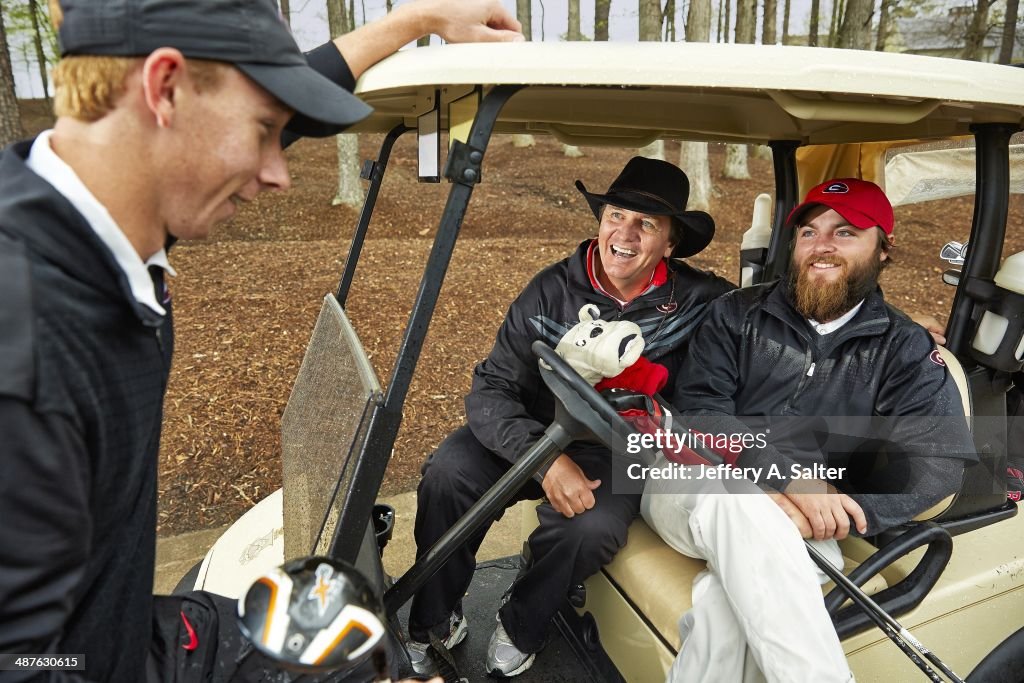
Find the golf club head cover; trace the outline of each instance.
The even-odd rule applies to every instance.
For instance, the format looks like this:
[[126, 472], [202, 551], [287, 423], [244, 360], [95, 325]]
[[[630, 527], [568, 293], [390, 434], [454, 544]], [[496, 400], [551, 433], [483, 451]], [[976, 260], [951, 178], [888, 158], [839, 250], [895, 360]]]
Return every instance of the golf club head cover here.
[[604, 321], [599, 319], [599, 310], [594, 304], [587, 304], [579, 310], [580, 321], [565, 334], [554, 350], [588, 382], [600, 390], [616, 388], [630, 389], [652, 396], [667, 383], [668, 371], [664, 366], [650, 361], [642, 356], [645, 343], [638, 325], [629, 321]]
[[579, 322], [567, 331], [554, 350], [589, 383], [594, 386], [604, 378], [617, 376], [640, 359], [645, 344], [639, 326], [629, 321], [604, 321], [599, 318], [600, 312], [596, 305], [588, 304], [579, 309]]

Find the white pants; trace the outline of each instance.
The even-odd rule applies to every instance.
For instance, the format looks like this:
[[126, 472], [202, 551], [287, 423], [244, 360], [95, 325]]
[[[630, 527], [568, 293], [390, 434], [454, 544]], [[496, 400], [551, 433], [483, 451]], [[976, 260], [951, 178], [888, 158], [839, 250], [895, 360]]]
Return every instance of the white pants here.
[[[689, 480], [648, 480], [640, 509], [646, 522], [665, 542], [682, 554], [707, 561], [708, 569], [694, 578], [691, 609], [679, 621], [682, 646], [667, 679], [672, 682], [743, 683], [766, 680], [772, 683], [812, 683], [846, 682], [854, 680], [836, 633], [824, 605], [820, 585], [827, 580], [808, 555], [797, 528], [778, 505], [749, 481]], [[836, 541], [811, 542], [837, 567], [842, 567], [842, 556]]]

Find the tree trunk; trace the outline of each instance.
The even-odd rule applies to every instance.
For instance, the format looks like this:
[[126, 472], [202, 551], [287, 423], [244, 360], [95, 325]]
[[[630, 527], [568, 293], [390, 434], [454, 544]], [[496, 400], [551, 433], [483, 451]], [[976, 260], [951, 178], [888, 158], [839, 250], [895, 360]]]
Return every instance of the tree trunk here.
[[[708, 211], [713, 190], [711, 178], [707, 142], [681, 142], [679, 165], [688, 175], [690, 182], [690, 193], [687, 208]], [[711, 0], [690, 0], [686, 23], [686, 42], [709, 42], [711, 22]]]
[[608, 41], [608, 29], [610, 9], [610, 0], [595, 0], [595, 14], [594, 41]]
[[540, 23], [541, 31], [541, 42], [545, 41], [545, 16], [546, 12], [543, 0], [538, 0], [541, 10], [541, 19]]
[[332, 201], [332, 205], [344, 204], [350, 206], [359, 206], [363, 198], [359, 172], [359, 151], [358, 134], [340, 134], [336, 136], [338, 165], [338, 184], [336, 194]]
[[531, 0], [517, 0], [516, 7], [517, 18], [520, 22], [522, 26], [522, 33], [527, 41], [532, 41], [532, 5]]
[[[531, 0], [517, 0], [516, 5], [517, 18], [522, 26], [522, 33], [527, 41], [532, 40], [532, 5]], [[516, 148], [528, 148], [536, 146], [534, 136], [527, 134], [514, 134], [512, 137], [512, 145]]]
[[637, 153], [641, 156], [653, 159], [665, 160], [664, 145], [664, 140], [655, 140], [655, 141], [639, 149]]
[[727, 4], [728, 0], [719, 0], [716, 24], [717, 25], [716, 42], [724, 42], [724, 32], [723, 23], [725, 14], [723, 5]]
[[581, 40], [580, 18], [580, 0], [569, 0], [568, 5], [568, 22], [567, 39], [570, 41], [577, 41]]
[[[755, 41], [756, 27], [756, 0], [737, 0], [737, 8], [735, 34], [735, 43], [751, 44]], [[726, 163], [723, 174], [726, 178], [737, 179], [745, 179], [750, 177], [747, 165], [747, 146], [731, 144], [726, 147]]]
[[[354, 134], [341, 134], [337, 136], [337, 157], [338, 179], [336, 194], [332, 201], [333, 205], [343, 204], [351, 206], [358, 206], [362, 199], [359, 172], [358, 135]], [[327, 0], [328, 20], [330, 34], [332, 38], [342, 35], [352, 23], [351, 11], [352, 5], [346, 6], [345, 0]]]
[[820, 13], [820, 0], [811, 0], [811, 4], [808, 35], [808, 46], [814, 47], [818, 46], [819, 23]]
[[0, 148], [5, 147], [9, 144], [25, 136], [14, 88], [14, 78], [2, 13], [0, 13]]
[[639, 0], [639, 39], [642, 41], [659, 41], [661, 36], [661, 9], [660, 0]]
[[[570, 41], [577, 41], [581, 40], [580, 22], [580, 0], [569, 0], [568, 7], [568, 22], [567, 39]], [[570, 158], [578, 158], [584, 156], [583, 150], [576, 146], [563, 144], [563, 155]]]
[[47, 109], [51, 109], [52, 107], [49, 91], [47, 69], [47, 61], [43, 47], [43, 41], [40, 29], [39, 17], [40, 9], [36, 0], [29, 0], [29, 10], [33, 31], [33, 39], [39, 70], [40, 79], [42, 83], [44, 97], [47, 104]]
[[1001, 44], [997, 62], [1001, 64], [1008, 64], [1012, 61], [1019, 7], [1019, 0], [1007, 0], [1006, 16], [1001, 39]]
[[747, 161], [747, 145], [730, 144], [726, 146], [726, 155], [723, 173], [724, 177], [732, 179], [748, 179], [751, 177], [749, 173]]
[[289, 27], [291, 26], [290, 19], [290, 0], [280, 0], [280, 6], [281, 14], [285, 21]]
[[993, 0], [976, 0], [976, 5], [965, 39], [965, 45], [961, 55], [963, 59], [979, 61], [983, 58], [982, 49], [987, 30], [989, 10]]
[[731, 15], [732, 0], [724, 0], [726, 6], [724, 34], [725, 38], [723, 42], [730, 42], [731, 30], [732, 30]]
[[881, 0], [880, 14], [875, 47], [875, 51], [885, 51], [889, 36], [890, 30], [892, 11], [897, 4], [897, 0]]
[[757, 0], [737, 0], [737, 9], [735, 42], [745, 44], [754, 44], [756, 35], [756, 12]]
[[686, 209], [691, 210], [709, 211], [710, 207], [710, 202], [713, 191], [713, 187], [711, 178], [707, 143], [685, 141], [681, 143], [679, 162], [679, 166], [686, 172], [690, 182], [690, 192]]
[[847, 0], [844, 14], [838, 37], [837, 46], [841, 48], [867, 50], [871, 49], [872, 27], [872, 20], [874, 9], [874, 0]]
[[675, 0], [666, 0], [664, 12], [664, 22], [665, 30], [663, 40], [667, 42], [675, 42], [676, 38], [675, 15], [676, 11]]
[[782, 39], [782, 45], [788, 45], [790, 41], [790, 35], [789, 31], [790, 27], [791, 3], [791, 0], [784, 0], [783, 18]]
[[843, 12], [843, 0], [833, 0], [832, 15], [831, 13], [828, 35], [826, 41], [826, 47], [837, 47], [837, 35], [839, 31], [839, 25]]
[[765, 45], [774, 45], [777, 41], [777, 0], [764, 0], [763, 6], [764, 8], [762, 34], [761, 42]]

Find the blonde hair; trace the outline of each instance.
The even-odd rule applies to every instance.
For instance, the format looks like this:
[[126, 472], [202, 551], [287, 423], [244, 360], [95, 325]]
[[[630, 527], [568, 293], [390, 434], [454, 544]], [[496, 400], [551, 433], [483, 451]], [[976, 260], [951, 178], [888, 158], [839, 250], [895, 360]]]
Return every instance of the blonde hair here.
[[[112, 111], [125, 91], [128, 76], [144, 62], [142, 57], [119, 57], [92, 55], [75, 55], [62, 58], [53, 71], [53, 80], [55, 89], [54, 112], [57, 117], [65, 116], [87, 121], [96, 121]], [[188, 73], [197, 91], [215, 89], [220, 83], [223, 70], [230, 67], [226, 63], [207, 60], [190, 59], [186, 61]]]

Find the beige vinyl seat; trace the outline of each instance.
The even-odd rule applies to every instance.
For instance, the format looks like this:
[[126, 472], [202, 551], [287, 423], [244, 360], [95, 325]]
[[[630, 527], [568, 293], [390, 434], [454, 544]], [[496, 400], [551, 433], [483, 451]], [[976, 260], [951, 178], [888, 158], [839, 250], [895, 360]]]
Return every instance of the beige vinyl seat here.
[[[678, 619], [692, 607], [691, 590], [694, 577], [705, 568], [705, 562], [681, 555], [663, 542], [639, 517], [630, 527], [627, 544], [608, 565], [586, 582], [587, 600], [580, 613], [589, 612], [595, 619], [602, 644], [612, 660], [628, 680], [662, 680], [680, 646]], [[844, 571], [848, 574], [878, 549], [863, 538], [850, 537], [840, 543], [845, 563]], [[869, 594], [874, 594], [903, 579], [912, 567], [901, 565], [891, 567], [868, 580], [863, 589]], [[940, 346], [940, 352], [961, 393], [965, 412], [970, 420], [971, 403], [965, 373], [954, 355]], [[917, 521], [934, 518], [953, 504], [955, 494], [917, 516]], [[524, 522], [524, 537], [536, 523], [536, 516], [529, 507]], [[829, 592], [834, 586], [831, 582], [823, 586], [823, 592]], [[615, 637], [605, 637], [613, 631]]]

